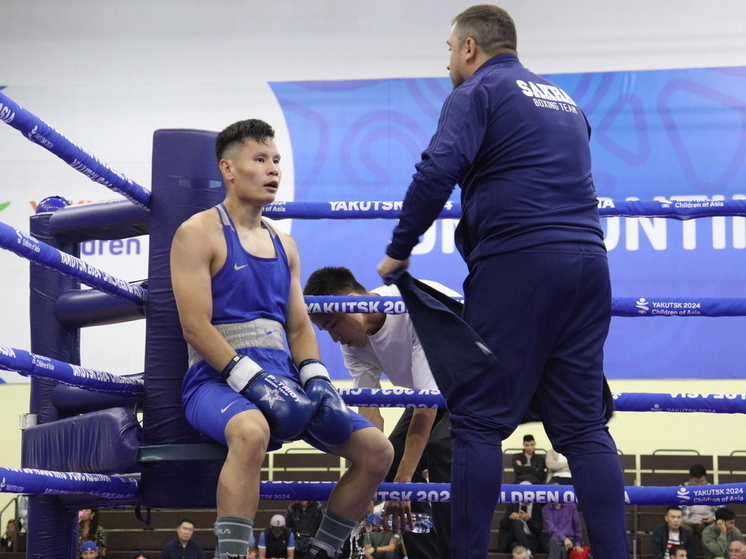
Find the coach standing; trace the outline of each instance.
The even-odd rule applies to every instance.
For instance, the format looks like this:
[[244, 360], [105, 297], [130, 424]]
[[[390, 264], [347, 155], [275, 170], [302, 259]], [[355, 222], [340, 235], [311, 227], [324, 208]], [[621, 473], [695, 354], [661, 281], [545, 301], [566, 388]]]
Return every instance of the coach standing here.
[[557, 86], [524, 68], [517, 58], [515, 25], [507, 12], [497, 6], [483, 5], [470, 7], [455, 18], [447, 42], [450, 48], [449, 73], [455, 89], [444, 102], [437, 130], [423, 156], [407, 192], [400, 219], [378, 271], [388, 282], [392, 273], [407, 267], [410, 252], [437, 216], [457, 183], [461, 186], [462, 216], [456, 235], [456, 243], [470, 270], [464, 285], [465, 298], [464, 319], [485, 340], [501, 365], [471, 382], [471, 389], [448, 401], [453, 433], [452, 499], [452, 541], [454, 557], [484, 557], [487, 553], [492, 515], [501, 492], [502, 441], [514, 431], [535, 394], [541, 406], [543, 423], [554, 448], [567, 456], [595, 555], [607, 559], [628, 558], [622, 474], [614, 443], [605, 424], [605, 406], [603, 398], [603, 347], [610, 321], [611, 293], [608, 266], [591, 171], [588, 122], [577, 104]]

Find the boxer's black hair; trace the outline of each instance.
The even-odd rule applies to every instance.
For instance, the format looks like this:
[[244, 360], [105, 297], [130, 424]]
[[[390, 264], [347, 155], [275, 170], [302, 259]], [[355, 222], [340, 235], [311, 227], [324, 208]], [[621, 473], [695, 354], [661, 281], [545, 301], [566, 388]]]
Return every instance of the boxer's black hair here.
[[353, 274], [348, 268], [342, 267], [325, 267], [317, 270], [310, 275], [306, 283], [304, 290], [304, 295], [317, 296], [332, 296], [347, 295], [351, 293], [360, 294], [364, 294], [368, 291], [356, 279]]
[[218, 162], [222, 159], [226, 150], [234, 145], [242, 142], [246, 139], [251, 139], [259, 143], [267, 143], [269, 140], [274, 139], [275, 133], [274, 129], [267, 123], [258, 119], [248, 119], [233, 123], [220, 132], [216, 139], [215, 149]]

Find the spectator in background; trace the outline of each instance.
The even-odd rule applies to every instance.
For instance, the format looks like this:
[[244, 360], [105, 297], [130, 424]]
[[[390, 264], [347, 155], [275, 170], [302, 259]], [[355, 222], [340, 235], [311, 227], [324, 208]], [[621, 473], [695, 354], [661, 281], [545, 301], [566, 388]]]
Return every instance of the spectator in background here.
[[258, 552], [257, 548], [253, 547], [250, 547], [248, 551], [247, 559], [258, 559]]
[[81, 549], [80, 554], [81, 559], [95, 559], [99, 557], [99, 548], [94, 541], [86, 541], [81, 544], [80, 549]]
[[717, 510], [715, 514], [715, 522], [706, 527], [702, 532], [702, 542], [704, 550], [704, 559], [710, 559], [725, 558], [731, 544], [735, 541], [744, 542], [741, 531], [735, 527], [736, 514], [730, 509], [724, 507]]
[[0, 540], [0, 551], [7, 552], [14, 551], [13, 547], [16, 539], [16, 528], [15, 519], [10, 519], [6, 525], [6, 530], [4, 535]]
[[150, 559], [148, 555], [141, 553], [137, 553], [134, 558], [135, 559]]
[[547, 484], [572, 485], [573, 481], [568, 463], [567, 458], [553, 449], [550, 449], [547, 453], [545, 460], [547, 471]]
[[[702, 531], [708, 526], [715, 522], [715, 513], [717, 509], [722, 507], [707, 505], [691, 505], [681, 507], [683, 518], [682, 527], [693, 532], [696, 537], [701, 537]], [[692, 486], [696, 486], [709, 485], [706, 469], [701, 464], [694, 464], [689, 471], [689, 480], [683, 485]]]
[[653, 554], [653, 559], [673, 559], [673, 555], [670, 549], [674, 546], [683, 546], [690, 557], [694, 559], [695, 553], [694, 536], [690, 531], [681, 529], [682, 525], [682, 515], [681, 508], [677, 506], [668, 506], [664, 518], [666, 523], [657, 527], [653, 530], [651, 543]]
[[82, 543], [88, 541], [94, 541], [97, 546], [98, 556], [103, 557], [106, 555], [107, 545], [107, 538], [106, 531], [103, 527], [99, 525], [99, 515], [97, 509], [84, 509], [79, 512], [79, 531], [78, 542], [79, 552], [82, 552]]
[[668, 551], [671, 559], [695, 559], [693, 554], [689, 558], [686, 548], [682, 545], [675, 545], [670, 547]]
[[738, 541], [733, 541], [729, 546], [729, 559], [746, 559], [746, 543]]
[[512, 555], [511, 559], [532, 559], [531, 551], [522, 546], [515, 546], [512, 551]]
[[505, 514], [499, 525], [498, 548], [500, 552], [511, 552], [515, 546], [521, 546], [528, 549], [534, 554], [542, 551], [541, 535], [543, 523], [541, 505], [534, 503], [511, 503], [507, 506]]
[[566, 504], [553, 503], [545, 505], [542, 509], [542, 516], [545, 530], [549, 538], [547, 559], [566, 559], [570, 550], [574, 549], [578, 552], [582, 552], [583, 541], [582, 528], [576, 506], [572, 503]]
[[259, 554], [259, 559], [295, 559], [295, 539], [292, 531], [286, 525], [285, 516], [277, 514], [270, 519], [270, 526], [260, 534], [258, 546]]
[[161, 554], [161, 559], [204, 559], [205, 555], [201, 544], [192, 539], [194, 532], [194, 524], [190, 519], [182, 519], [177, 528], [177, 539], [170, 542], [165, 545]]
[[372, 530], [364, 534], [364, 547], [365, 559], [398, 559], [397, 550], [401, 541], [401, 533], [395, 533], [380, 522], [372, 525]]
[[301, 558], [309, 546], [311, 538], [313, 538], [321, 524], [324, 512], [322, 504], [317, 501], [296, 501], [289, 505], [285, 513], [285, 518], [286, 526], [293, 532], [295, 539], [295, 548]]
[[512, 459], [515, 476], [514, 483], [528, 482], [532, 484], [541, 484], [546, 477], [546, 466], [544, 457], [535, 453], [536, 443], [533, 435], [528, 434], [523, 437], [523, 453], [515, 454]]

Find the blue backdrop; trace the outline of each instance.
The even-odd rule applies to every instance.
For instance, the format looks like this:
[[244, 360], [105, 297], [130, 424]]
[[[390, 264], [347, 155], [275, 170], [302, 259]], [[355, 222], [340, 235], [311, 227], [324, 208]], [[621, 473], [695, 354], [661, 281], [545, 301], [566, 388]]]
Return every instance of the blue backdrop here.
[[[746, 68], [724, 68], [558, 75], [546, 76], [567, 92], [583, 108], [593, 128], [592, 145], [597, 195], [618, 200], [689, 197], [700, 199], [743, 199], [746, 192]], [[291, 131], [296, 184], [296, 201], [358, 200], [401, 200], [421, 153], [435, 129], [440, 108], [451, 87], [448, 78], [271, 83]], [[615, 296], [703, 296], [742, 297], [745, 273], [746, 219], [728, 217], [681, 221], [643, 218], [603, 218]], [[615, 318], [607, 347], [606, 367], [609, 378], [740, 378], [745, 336], [745, 318], [704, 318], [658, 317], [654, 318]], [[301, 250], [304, 280], [318, 266], [341, 265], [351, 268], [368, 289], [381, 284], [374, 270], [383, 253], [395, 221], [307, 221], [295, 220], [292, 230]], [[411, 267], [414, 276], [435, 280], [459, 291], [467, 269], [453, 246], [454, 220], [442, 220], [426, 236]], [[337, 378], [345, 378], [338, 349], [321, 333], [322, 350]]]

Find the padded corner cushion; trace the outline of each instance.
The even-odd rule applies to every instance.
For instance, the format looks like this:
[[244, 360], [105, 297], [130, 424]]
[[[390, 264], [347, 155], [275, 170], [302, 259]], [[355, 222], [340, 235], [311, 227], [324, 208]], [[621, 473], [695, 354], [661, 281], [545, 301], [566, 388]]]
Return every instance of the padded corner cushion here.
[[49, 470], [109, 474], [117, 474], [137, 472], [141, 469], [137, 461], [138, 448], [142, 442], [141, 429], [133, 412], [125, 408], [110, 408], [27, 428], [23, 433], [22, 456], [23, 467]]

